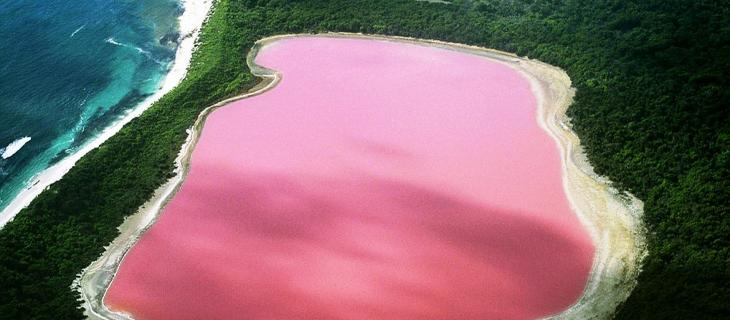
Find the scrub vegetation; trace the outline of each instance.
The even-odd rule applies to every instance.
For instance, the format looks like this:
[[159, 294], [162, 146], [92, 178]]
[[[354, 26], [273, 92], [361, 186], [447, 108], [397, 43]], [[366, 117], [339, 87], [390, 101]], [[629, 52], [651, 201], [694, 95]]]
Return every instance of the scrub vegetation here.
[[79, 272], [99, 255], [114, 237], [124, 217], [136, 211], [172, 173], [173, 163], [190, 127], [202, 109], [222, 99], [245, 91], [257, 83], [245, 64], [246, 54], [257, 39], [276, 34], [336, 31], [400, 35], [478, 45], [512, 52], [564, 68], [578, 90], [569, 114], [597, 172], [612, 179], [618, 189], [629, 191], [644, 201], [649, 251], [637, 288], [617, 312], [617, 319], [717, 319], [730, 317], [730, 175], [730, 92], [726, 75], [730, 73], [730, 5], [712, 1], [647, 0], [641, 1], [539, 1], [525, 0], [457, 1], [447, 4], [408, 0], [310, 1], [219, 0], [204, 30], [185, 81], [99, 148], [89, 153], [60, 181], [52, 185], [0, 232], [0, 319], [82, 319], [77, 293], [69, 287]]

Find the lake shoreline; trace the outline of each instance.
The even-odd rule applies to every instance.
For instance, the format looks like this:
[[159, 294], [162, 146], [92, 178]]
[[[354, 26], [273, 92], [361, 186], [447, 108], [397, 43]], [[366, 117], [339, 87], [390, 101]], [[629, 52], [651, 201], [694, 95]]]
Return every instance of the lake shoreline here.
[[[641, 259], [645, 254], [643, 239], [643, 227], [640, 221], [642, 203], [631, 195], [621, 196], [611, 188], [609, 181], [596, 175], [586, 160], [577, 136], [570, 130], [565, 112], [572, 101], [574, 90], [570, 86], [570, 80], [562, 70], [537, 61], [520, 58], [515, 55], [490, 49], [438, 41], [409, 38], [345, 33], [324, 33], [315, 36], [333, 37], [362, 38], [430, 46], [482, 56], [506, 65], [516, 70], [530, 81], [532, 90], [538, 100], [538, 124], [558, 143], [563, 169], [563, 186], [572, 208], [588, 231], [595, 246], [594, 262], [584, 291], [579, 301], [565, 311], [549, 318], [603, 318], [610, 317], [618, 305], [624, 301], [635, 285]], [[160, 211], [180, 187], [189, 167], [189, 160], [205, 120], [211, 111], [228, 103], [262, 93], [274, 87], [280, 78], [279, 74], [255, 64], [253, 60], [259, 48], [281, 39], [311, 35], [304, 34], [274, 36], [257, 41], [246, 59], [252, 73], [266, 80], [245, 94], [228, 99], [208, 107], [200, 114], [176, 160], [176, 175], [156, 191], [152, 199], [120, 226], [121, 235], [115, 239], [100, 258], [81, 273], [78, 283], [88, 312], [101, 318], [129, 318], [128, 315], [112, 312], [103, 304], [103, 297], [125, 255], [144, 232], [154, 223]]]
[[102, 255], [81, 272], [75, 281], [74, 287], [81, 295], [86, 316], [95, 319], [133, 319], [130, 315], [110, 310], [103, 302], [107, 291], [117, 270], [128, 252], [142, 235], [154, 224], [165, 205], [170, 201], [181, 186], [189, 170], [190, 159], [195, 146], [199, 139], [206, 118], [216, 109], [229, 103], [263, 93], [274, 87], [281, 78], [275, 73], [255, 73], [264, 79], [253, 87], [248, 93], [227, 99], [208, 107], [201, 112], [193, 126], [187, 130], [188, 135], [175, 160], [175, 175], [156, 190], [151, 199], [146, 202], [136, 213], [127, 217], [123, 223], [118, 228], [120, 235], [109, 244]]

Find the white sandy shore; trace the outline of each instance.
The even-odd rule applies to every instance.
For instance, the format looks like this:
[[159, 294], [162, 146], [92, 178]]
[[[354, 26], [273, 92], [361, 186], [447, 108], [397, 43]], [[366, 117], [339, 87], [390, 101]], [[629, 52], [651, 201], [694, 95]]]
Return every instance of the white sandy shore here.
[[101, 134], [93, 140], [84, 145], [75, 152], [41, 172], [33, 178], [30, 186], [20, 192], [0, 213], [0, 228], [13, 219], [22, 209], [26, 207], [43, 191], [49, 186], [60, 179], [74, 166], [76, 162], [89, 152], [97, 147], [121, 130], [122, 127], [140, 115], [154, 103], [180, 83], [185, 75], [191, 59], [198, 33], [212, 5], [212, 0], [181, 0], [184, 10], [183, 14], [179, 18], [179, 31], [182, 36], [171, 68], [165, 77], [158, 91], [133, 109], [120, 120], [103, 130]]
[[[319, 36], [362, 38], [430, 46], [478, 55], [506, 65], [520, 72], [530, 83], [538, 102], [538, 123], [556, 142], [560, 150], [563, 168], [563, 186], [573, 209], [589, 232], [596, 248], [592, 270], [582, 296], [576, 303], [562, 313], [547, 318], [554, 319], [607, 319], [611, 317], [616, 307], [625, 300], [635, 285], [641, 261], [645, 254], [643, 226], [641, 220], [643, 204], [633, 196], [619, 194], [610, 187], [610, 181], [595, 174], [584, 154], [577, 136], [570, 129], [569, 120], [565, 114], [574, 94], [569, 77], [561, 69], [533, 60], [522, 58], [500, 51], [458, 44], [401, 37], [390, 37], [343, 33], [326, 33]], [[167, 201], [172, 198], [187, 174], [191, 154], [198, 139], [207, 115], [216, 108], [234, 101], [262, 93], [274, 87], [280, 78], [279, 74], [253, 63], [253, 59], [260, 47], [281, 39], [310, 35], [282, 35], [259, 40], [247, 59], [252, 72], [266, 80], [246, 94], [222, 101], [205, 109], [198, 118], [176, 160], [177, 167], [175, 176], [157, 190], [152, 198], [119, 227], [121, 234], [107, 248], [105, 253], [82, 272], [74, 285], [81, 293], [88, 316], [101, 319], [131, 319], [130, 315], [110, 311], [103, 303], [104, 295], [125, 255], [138, 239], [154, 222]]]
[[631, 194], [620, 194], [612, 187], [609, 180], [596, 174], [587, 159], [578, 137], [571, 129], [570, 119], [565, 115], [575, 93], [568, 76], [563, 70], [535, 60], [520, 59], [512, 63], [512, 67], [522, 72], [525, 77], [530, 80], [533, 92], [538, 100], [538, 123], [556, 142], [560, 150], [563, 169], [563, 186], [572, 209], [589, 232], [595, 246], [594, 260], [587, 284], [580, 299], [565, 311], [546, 318], [551, 319], [612, 319], [617, 307], [626, 300], [636, 284], [642, 260], [646, 255], [645, 238], [645, 229], [642, 221], [643, 203]]

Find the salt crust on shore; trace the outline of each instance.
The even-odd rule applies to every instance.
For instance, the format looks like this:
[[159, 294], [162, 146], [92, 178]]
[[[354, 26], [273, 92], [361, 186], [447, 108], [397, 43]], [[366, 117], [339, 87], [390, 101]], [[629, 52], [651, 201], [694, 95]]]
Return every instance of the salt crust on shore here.
[[[590, 234], [596, 248], [591, 274], [581, 297], [574, 305], [559, 314], [553, 315], [548, 319], [610, 319], [617, 306], [626, 299], [635, 285], [641, 262], [646, 253], [644, 238], [645, 231], [641, 219], [643, 203], [631, 195], [618, 193], [606, 178], [598, 176], [588, 162], [577, 136], [570, 128], [569, 120], [565, 113], [572, 100], [574, 93], [569, 76], [560, 69], [538, 61], [495, 50], [446, 42], [399, 37], [391, 37], [344, 33], [325, 33], [316, 36], [360, 38], [430, 46], [482, 56], [515, 69], [530, 81], [531, 88], [538, 102], [538, 124], [554, 139], [560, 150], [563, 170], [563, 186], [572, 208]], [[207, 108], [200, 114], [176, 160], [175, 176], [159, 188], [151, 199], [133, 215], [128, 217], [119, 228], [121, 234], [108, 246], [102, 256], [85, 269], [76, 280], [73, 287], [81, 293], [87, 317], [97, 319], [132, 319], [131, 315], [110, 311], [103, 303], [104, 295], [125, 255], [146, 230], [154, 223], [160, 211], [180, 187], [189, 168], [189, 160], [206, 118], [215, 109], [234, 101], [260, 94], [274, 87], [280, 79], [280, 75], [274, 71], [254, 64], [253, 59], [260, 48], [281, 39], [313, 35], [284, 35], [266, 38], [258, 41], [247, 57], [247, 62], [254, 74], [265, 80], [245, 94], [222, 101]]]

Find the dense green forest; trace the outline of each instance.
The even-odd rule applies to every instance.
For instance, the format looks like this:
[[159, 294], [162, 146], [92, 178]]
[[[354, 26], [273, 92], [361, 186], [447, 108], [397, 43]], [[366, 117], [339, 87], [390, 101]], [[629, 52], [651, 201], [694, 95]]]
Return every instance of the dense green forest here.
[[307, 1], [219, 0], [205, 27], [188, 75], [184, 82], [111, 139], [82, 159], [62, 180], [52, 185], [0, 232], [0, 319], [82, 319], [77, 293], [69, 289], [75, 276], [100, 254], [117, 233], [116, 227], [150, 197], [153, 191], [172, 175], [173, 161], [198, 113], [210, 104], [249, 89], [256, 81], [245, 65], [246, 54], [256, 40], [269, 35], [306, 32], [339, 31], [408, 36], [479, 45], [517, 53], [561, 67], [569, 74], [578, 93], [568, 113], [597, 171], [613, 180], [618, 188], [629, 191], [644, 201], [650, 253], [636, 289], [617, 312], [617, 319], [730, 319], [730, 113], [728, 109], [730, 62], [730, 9], [728, 2], [672, 0], [612, 1], [545, 1], [523, 0], [459, 1], [444, 4], [407, 0], [331, 0]]

